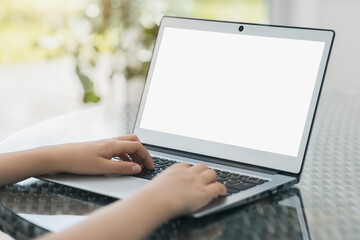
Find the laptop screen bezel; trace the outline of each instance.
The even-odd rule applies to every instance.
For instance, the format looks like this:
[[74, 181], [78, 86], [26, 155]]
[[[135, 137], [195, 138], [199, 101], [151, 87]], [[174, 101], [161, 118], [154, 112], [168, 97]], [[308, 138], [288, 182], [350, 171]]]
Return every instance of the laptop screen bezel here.
[[[248, 164], [259, 167], [297, 174], [301, 172], [318, 101], [331, 49], [334, 36], [334, 32], [330, 30], [302, 28], [255, 24], [217, 21], [172, 17], [163, 17], [159, 29], [158, 35], [153, 52], [153, 56], [150, 65], [134, 128], [134, 132], [144, 144], [202, 155], [225, 159], [231, 162], [237, 162], [241, 164]], [[163, 33], [166, 27], [218, 32], [253, 35], [258, 36], [273, 37], [315, 41], [320, 41], [325, 43], [324, 49], [319, 68], [302, 137], [297, 157], [289, 156], [273, 153], [223, 144], [170, 134], [140, 128], [140, 124], [150, 85], [160, 46]], [[240, 32], [238, 29], [240, 25], [244, 25], [244, 30]]]

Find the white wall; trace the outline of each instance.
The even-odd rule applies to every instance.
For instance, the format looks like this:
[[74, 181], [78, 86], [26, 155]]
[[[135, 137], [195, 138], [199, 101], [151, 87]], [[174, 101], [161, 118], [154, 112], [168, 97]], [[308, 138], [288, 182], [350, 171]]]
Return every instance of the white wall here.
[[336, 34], [335, 40], [326, 78], [324, 87], [324, 91], [343, 91], [360, 93], [360, 1], [354, 0], [270, 0], [270, 11], [269, 16], [271, 24], [279, 24], [299, 26], [326, 28], [335, 30]]

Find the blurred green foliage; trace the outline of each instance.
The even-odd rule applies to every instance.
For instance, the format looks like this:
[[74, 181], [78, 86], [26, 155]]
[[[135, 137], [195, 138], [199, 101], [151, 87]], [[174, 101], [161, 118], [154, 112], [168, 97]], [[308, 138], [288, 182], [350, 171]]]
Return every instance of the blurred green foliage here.
[[267, 16], [267, 0], [185, 0], [179, 1], [171, 0], [23, 0], [5, 0], [0, 2], [0, 64], [8, 64], [26, 61], [36, 61], [67, 56], [71, 56], [74, 60], [74, 70], [84, 89], [83, 102], [97, 102], [101, 99], [96, 93], [91, 73], [96, 66], [99, 59], [104, 55], [109, 56], [111, 67], [110, 79], [121, 76], [128, 80], [145, 77], [151, 56], [152, 49], [161, 17], [166, 14], [183, 16], [237, 21], [260, 22], [266, 22]]

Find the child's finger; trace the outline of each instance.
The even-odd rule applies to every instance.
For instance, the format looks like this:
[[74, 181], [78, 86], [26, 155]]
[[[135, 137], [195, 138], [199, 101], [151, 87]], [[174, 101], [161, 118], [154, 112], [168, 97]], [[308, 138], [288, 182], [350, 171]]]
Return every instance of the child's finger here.
[[114, 139], [122, 141], [139, 141], [139, 139], [136, 135], [132, 134], [134, 135], [128, 135], [116, 137]]
[[132, 160], [128, 154], [122, 154], [119, 156], [121, 160], [126, 161], [130, 161], [131, 163]]
[[215, 171], [211, 169], [206, 169], [208, 170], [203, 171], [199, 176], [202, 183], [207, 184], [211, 183], [216, 181], [217, 177], [217, 175]]
[[129, 154], [134, 161], [140, 164], [143, 164], [146, 168], [150, 169], [154, 169], [154, 165], [151, 157], [149, 153], [141, 143], [139, 142], [133, 141], [135, 142], [129, 141], [116, 141], [116, 147], [113, 151], [114, 154]]
[[222, 184], [218, 182], [217, 182], [207, 185], [206, 187], [208, 191], [208, 196], [210, 199], [214, 198], [218, 196], [226, 196], [226, 191], [227, 193], [226, 187]]
[[177, 163], [169, 167], [168, 169], [175, 168], [189, 168], [190, 166], [188, 163], [184, 162], [179, 162], [181, 163]]
[[139, 164], [131, 162], [123, 161], [121, 162], [105, 160], [104, 158], [105, 161], [104, 162], [105, 167], [104, 170], [105, 171], [104, 174], [113, 174], [132, 175], [139, 174], [142, 170], [141, 166]]
[[130, 154], [130, 156], [133, 162], [137, 163], [141, 165], [143, 165], [148, 169], [154, 169], [155, 167], [152, 159], [150, 155], [150, 158], [145, 157], [141, 156], [136, 152], [136, 153], [134, 153]]
[[194, 166], [193, 166], [190, 168], [192, 172], [199, 174], [208, 169], [207, 165], [203, 163], [199, 164], [198, 164]]

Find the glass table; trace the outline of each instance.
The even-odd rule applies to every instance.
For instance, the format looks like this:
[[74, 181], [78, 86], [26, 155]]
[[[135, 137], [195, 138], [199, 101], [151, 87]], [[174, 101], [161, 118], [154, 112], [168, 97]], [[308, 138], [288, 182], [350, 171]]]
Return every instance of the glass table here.
[[[231, 209], [221, 213], [198, 219], [183, 217], [171, 220], [149, 235], [147, 239], [345, 239], [358, 239], [360, 232], [360, 208], [358, 202], [360, 193], [360, 96], [337, 93], [324, 93], [321, 99], [306, 158], [304, 169], [300, 183], [290, 189], [262, 199], [253, 203]], [[2, 230], [19, 239], [27, 239], [41, 235], [48, 231], [57, 232], [82, 220], [91, 212], [114, 201], [116, 199], [81, 190], [31, 178], [16, 184], [0, 187], [0, 225]], [[102, 106], [50, 119], [21, 131], [0, 143], [0, 152], [13, 151], [45, 145], [112, 137], [130, 132], [136, 112], [136, 106]]]
[[[151, 234], [147, 239], [267, 239], [309, 239], [309, 233], [300, 192], [296, 187], [249, 205], [235, 208], [222, 213], [199, 219], [184, 217], [171, 220]], [[88, 214], [97, 209], [116, 200], [112, 198], [65, 186], [32, 178], [17, 184], [0, 188], [0, 224], [4, 231], [19, 239], [26, 239], [44, 234], [49, 231], [58, 232], [86, 218]]]

